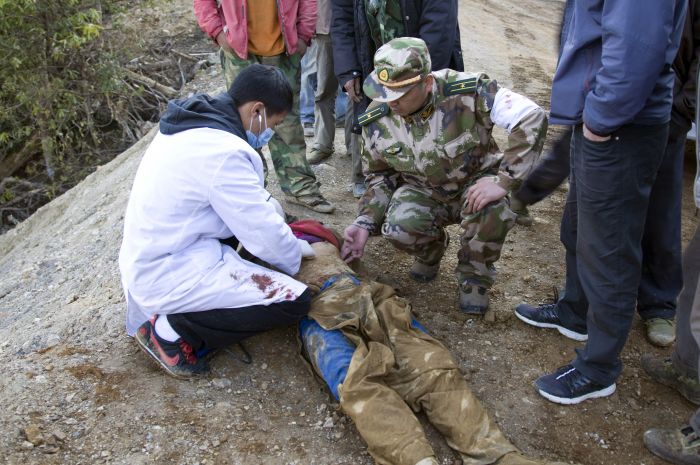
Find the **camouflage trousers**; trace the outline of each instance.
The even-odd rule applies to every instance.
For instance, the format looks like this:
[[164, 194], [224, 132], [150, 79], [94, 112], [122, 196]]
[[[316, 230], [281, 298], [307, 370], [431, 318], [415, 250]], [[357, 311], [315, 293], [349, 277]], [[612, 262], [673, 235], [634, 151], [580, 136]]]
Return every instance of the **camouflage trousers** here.
[[[537, 464], [516, 453], [517, 449], [507, 440], [469, 388], [451, 354], [440, 342], [415, 326], [408, 301], [395, 295], [393, 288], [376, 282], [360, 283], [354, 278], [342, 277], [314, 299], [309, 316], [327, 330], [339, 329], [356, 346], [345, 379], [338, 388], [341, 408], [351, 418], [368, 446], [368, 450], [378, 464], [413, 465], [435, 454], [415, 413], [423, 411], [428, 419], [445, 438], [448, 445], [459, 453], [465, 465], [480, 465], [497, 463]], [[316, 344], [320, 351], [327, 349], [324, 344]], [[312, 366], [317, 356], [311, 349]], [[306, 264], [313, 266], [313, 259]]]
[[[291, 86], [294, 97], [292, 110], [287, 115], [283, 121], [275, 127], [275, 133], [268, 145], [271, 157], [282, 191], [295, 196], [312, 195], [320, 195], [319, 184], [306, 158], [306, 146], [302, 128], [299, 117], [299, 105], [301, 66], [300, 65], [301, 57], [297, 54], [289, 56], [285, 54], [269, 57], [249, 55], [247, 60], [243, 60], [233, 53], [224, 52], [223, 48], [220, 52], [220, 58], [227, 87], [228, 89], [240, 71], [251, 64], [258, 63], [274, 66], [282, 70]], [[264, 164], [266, 176], [268, 164]]]
[[509, 209], [509, 200], [505, 198], [491, 204], [477, 213], [466, 213], [466, 196], [467, 186], [460, 197], [450, 201], [436, 199], [434, 192], [429, 189], [404, 184], [395, 191], [391, 199], [381, 230], [382, 235], [396, 247], [413, 255], [420, 261], [429, 265], [439, 263], [447, 246], [447, 234], [444, 227], [451, 224], [460, 224], [461, 228], [457, 273], [460, 285], [477, 285], [487, 288], [492, 286], [496, 272], [494, 264], [499, 258], [507, 233], [514, 226], [516, 215]]

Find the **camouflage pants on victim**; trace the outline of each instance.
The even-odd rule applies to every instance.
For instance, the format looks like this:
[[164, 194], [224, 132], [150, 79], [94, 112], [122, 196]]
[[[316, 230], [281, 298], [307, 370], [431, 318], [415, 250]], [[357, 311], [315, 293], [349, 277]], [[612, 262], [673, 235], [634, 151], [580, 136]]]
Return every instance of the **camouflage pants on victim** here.
[[464, 285], [478, 285], [489, 289], [493, 283], [496, 272], [494, 264], [499, 258], [507, 233], [514, 226], [516, 215], [510, 210], [507, 198], [492, 203], [477, 213], [466, 213], [466, 187], [460, 198], [449, 201], [438, 200], [431, 190], [415, 186], [403, 185], [396, 190], [391, 199], [381, 230], [382, 235], [396, 247], [409, 253], [425, 264], [431, 265], [439, 263], [447, 245], [447, 234], [444, 227], [451, 224], [460, 224], [461, 228], [457, 270], [459, 284]]
[[[282, 191], [297, 197], [310, 195], [315, 196], [320, 196], [319, 185], [311, 168], [306, 158], [306, 147], [302, 128], [299, 117], [299, 101], [301, 68], [300, 64], [301, 58], [298, 54], [289, 56], [285, 54], [269, 57], [249, 55], [247, 60], [242, 59], [234, 54], [221, 50], [220, 57], [227, 88], [231, 85], [235, 78], [241, 70], [254, 63], [258, 63], [277, 67], [282, 71], [289, 82], [294, 96], [293, 107], [282, 122], [275, 127], [275, 133], [269, 143], [270, 154]], [[267, 164], [264, 169], [267, 175]]]

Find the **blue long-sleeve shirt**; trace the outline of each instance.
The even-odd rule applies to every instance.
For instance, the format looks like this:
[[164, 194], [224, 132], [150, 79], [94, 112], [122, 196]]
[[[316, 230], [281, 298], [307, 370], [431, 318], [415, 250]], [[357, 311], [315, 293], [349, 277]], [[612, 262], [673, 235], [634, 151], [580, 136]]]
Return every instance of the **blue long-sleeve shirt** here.
[[559, 60], [552, 87], [550, 123], [571, 125], [583, 122], [596, 134], [608, 134], [627, 124], [660, 124], [670, 120], [674, 76], [671, 65], [677, 52], [687, 5], [687, 0], [576, 0], [573, 5], [570, 22], [567, 26]]

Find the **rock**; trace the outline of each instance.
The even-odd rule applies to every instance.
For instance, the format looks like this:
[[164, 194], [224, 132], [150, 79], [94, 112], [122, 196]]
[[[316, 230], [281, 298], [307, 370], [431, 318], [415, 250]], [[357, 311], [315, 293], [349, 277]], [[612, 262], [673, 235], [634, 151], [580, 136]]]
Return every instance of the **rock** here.
[[231, 386], [232, 382], [228, 379], [224, 378], [217, 378], [213, 380], [212, 379], [212, 383], [216, 388], [223, 389], [224, 389]]
[[53, 437], [57, 440], [61, 442], [64, 442], [67, 437], [65, 433], [60, 430], [54, 430], [52, 433]]
[[31, 450], [34, 448], [34, 444], [26, 440], [21, 442], [20, 448], [23, 450]]
[[335, 425], [334, 424], [332, 417], [327, 417], [325, 420], [325, 421], [322, 426], [324, 428], [331, 428]]
[[28, 426], [24, 430], [24, 434], [27, 440], [35, 446], [41, 445], [44, 441], [44, 438], [38, 426], [33, 424]]

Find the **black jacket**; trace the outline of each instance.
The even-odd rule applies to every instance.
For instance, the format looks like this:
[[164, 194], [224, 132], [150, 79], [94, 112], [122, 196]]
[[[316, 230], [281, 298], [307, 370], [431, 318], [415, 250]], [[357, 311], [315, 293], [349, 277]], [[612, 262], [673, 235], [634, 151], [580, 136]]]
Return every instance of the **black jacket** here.
[[197, 94], [192, 97], [169, 101], [166, 112], [162, 115], [159, 126], [160, 132], [166, 135], [170, 135], [196, 128], [210, 128], [225, 131], [247, 140], [245, 132], [235, 103], [228, 93], [222, 93], [216, 96], [212, 96], [205, 94]]
[[[464, 70], [457, 14], [457, 0], [399, 0], [403, 16], [406, 36], [422, 38], [426, 43], [431, 54], [432, 70], [438, 70], [448, 68], [459, 71]], [[331, 38], [333, 47], [334, 70], [341, 86], [357, 76], [364, 80], [373, 70], [373, 57], [376, 50], [370, 34], [365, 11], [365, 0], [332, 0]], [[365, 98], [360, 104], [354, 105], [356, 117], [366, 109], [370, 99]]]
[[687, 13], [678, 53], [673, 63], [673, 67], [676, 75], [674, 89], [672, 119], [679, 125], [690, 127], [691, 121], [695, 120], [696, 98], [696, 79], [698, 71], [698, 64], [700, 57], [700, 11], [696, 10], [695, 0], [689, 0]]

